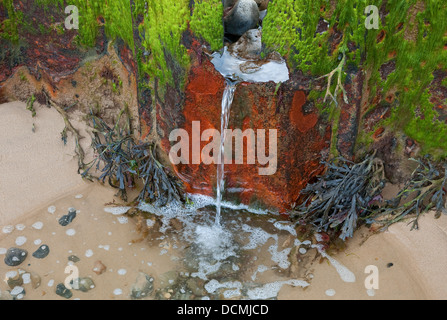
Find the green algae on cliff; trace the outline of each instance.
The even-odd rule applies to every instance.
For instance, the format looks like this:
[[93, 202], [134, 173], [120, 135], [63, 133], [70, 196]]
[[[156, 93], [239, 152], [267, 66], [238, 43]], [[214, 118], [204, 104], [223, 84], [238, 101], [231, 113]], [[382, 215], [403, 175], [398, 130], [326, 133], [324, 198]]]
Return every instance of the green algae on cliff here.
[[221, 0], [198, 0], [195, 4], [193, 13], [190, 24], [191, 30], [197, 35], [210, 44], [212, 51], [218, 50], [223, 47], [224, 28], [223, 25], [223, 6]]
[[15, 9], [13, 4], [13, 0], [1, 0], [0, 5], [6, 9], [7, 18], [0, 22], [0, 37], [15, 43], [19, 42], [19, 35], [18, 28], [21, 23], [23, 19], [23, 13], [20, 11]]

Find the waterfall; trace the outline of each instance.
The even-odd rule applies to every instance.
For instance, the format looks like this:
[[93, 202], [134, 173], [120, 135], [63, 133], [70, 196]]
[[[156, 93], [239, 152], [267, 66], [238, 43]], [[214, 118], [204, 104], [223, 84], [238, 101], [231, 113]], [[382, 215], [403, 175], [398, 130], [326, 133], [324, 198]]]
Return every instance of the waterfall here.
[[216, 217], [215, 224], [220, 226], [222, 194], [223, 194], [225, 183], [225, 172], [224, 168], [225, 164], [225, 148], [226, 130], [228, 128], [230, 113], [235, 91], [238, 83], [226, 78], [226, 86], [223, 94], [222, 101], [221, 124], [221, 135], [219, 152], [218, 156], [217, 171], [217, 182], [216, 186], [217, 192]]

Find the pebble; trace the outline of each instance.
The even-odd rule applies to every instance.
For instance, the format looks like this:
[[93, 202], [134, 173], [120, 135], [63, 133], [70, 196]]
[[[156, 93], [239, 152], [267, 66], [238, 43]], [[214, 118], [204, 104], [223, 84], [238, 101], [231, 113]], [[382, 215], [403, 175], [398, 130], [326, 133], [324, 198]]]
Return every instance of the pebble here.
[[85, 278], [78, 278], [73, 281], [72, 288], [76, 290], [78, 290], [82, 292], [87, 292], [95, 288], [95, 285], [92, 279], [88, 277], [83, 277]]
[[94, 272], [98, 275], [100, 275], [104, 273], [107, 269], [107, 268], [100, 260], [96, 261], [93, 268], [93, 272]]
[[34, 257], [38, 259], [42, 259], [48, 256], [48, 255], [50, 251], [48, 245], [43, 244], [45, 245], [41, 245], [32, 255]]
[[68, 214], [61, 217], [58, 222], [62, 226], [66, 226], [72, 222], [76, 217], [76, 209], [74, 208], [70, 208]]
[[67, 289], [63, 283], [59, 283], [56, 287], [56, 294], [66, 299], [70, 299], [72, 296], [73, 295], [71, 291], [72, 290]]
[[131, 289], [131, 298], [134, 299], [141, 299], [148, 296], [152, 293], [154, 288], [153, 283], [154, 279], [150, 276], [140, 271], [136, 279], [136, 280]]
[[10, 271], [6, 273], [5, 280], [8, 286], [12, 289], [23, 284], [23, 280], [19, 272], [15, 271]]
[[37, 273], [31, 272], [30, 276], [31, 280], [31, 284], [33, 289], [37, 289], [41, 284], [41, 278]]
[[68, 258], [68, 260], [73, 262], [75, 263], [80, 261], [80, 258], [75, 255], [70, 255]]
[[28, 254], [27, 250], [16, 248], [10, 248], [6, 253], [6, 255], [4, 261], [6, 265], [11, 266], [17, 266], [21, 264], [26, 258]]

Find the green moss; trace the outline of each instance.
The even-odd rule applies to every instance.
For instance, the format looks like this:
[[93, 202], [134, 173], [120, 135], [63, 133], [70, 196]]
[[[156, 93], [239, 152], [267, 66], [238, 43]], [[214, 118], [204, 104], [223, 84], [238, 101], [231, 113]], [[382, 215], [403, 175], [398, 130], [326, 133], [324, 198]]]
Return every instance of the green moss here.
[[199, 0], [195, 4], [193, 13], [190, 24], [191, 30], [197, 35], [210, 44], [212, 50], [217, 50], [223, 47], [224, 28], [223, 25], [223, 5], [221, 0]]
[[22, 23], [23, 19], [23, 12], [15, 10], [13, 4], [13, 0], [0, 0], [1, 4], [6, 10], [8, 18], [0, 22], [0, 37], [10, 41], [14, 43], [18, 43], [19, 39], [18, 27]]
[[189, 57], [185, 48], [181, 43], [181, 38], [183, 33], [187, 28], [190, 15], [188, 4], [189, 0], [170, 1], [172, 0], [151, 0], [147, 2], [147, 10], [144, 15], [144, 23], [138, 28], [142, 37], [142, 45], [150, 55], [146, 60], [141, 59], [140, 66], [141, 70], [144, 74], [148, 74], [159, 79], [159, 84], [163, 87], [168, 83], [174, 86], [174, 78], [172, 72], [167, 63], [168, 58], [178, 63], [181, 68], [186, 68], [189, 64]]

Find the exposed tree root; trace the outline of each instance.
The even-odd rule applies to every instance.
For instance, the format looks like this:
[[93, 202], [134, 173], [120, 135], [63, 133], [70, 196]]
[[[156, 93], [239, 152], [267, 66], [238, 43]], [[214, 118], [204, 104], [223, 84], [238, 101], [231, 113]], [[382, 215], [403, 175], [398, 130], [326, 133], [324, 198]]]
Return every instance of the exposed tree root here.
[[50, 99], [48, 99], [49, 105], [57, 110], [64, 119], [65, 127], [61, 134], [62, 135], [62, 139], [66, 144], [67, 132], [68, 130], [73, 134], [75, 141], [75, 152], [78, 157], [78, 174], [86, 166], [84, 162], [85, 154], [79, 142], [82, 138], [77, 130], [72, 125], [65, 110]]

